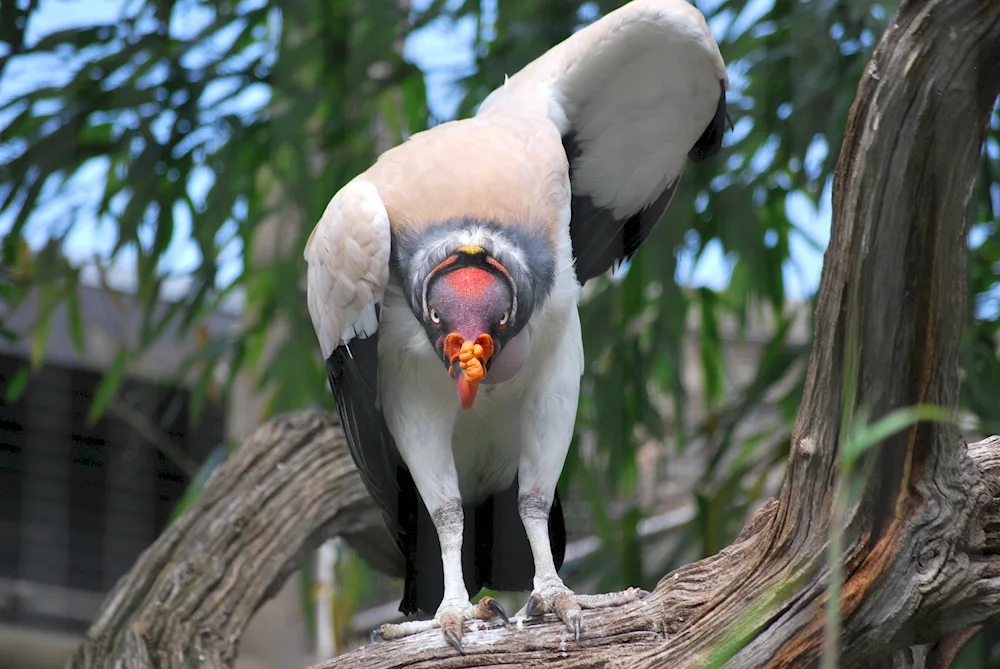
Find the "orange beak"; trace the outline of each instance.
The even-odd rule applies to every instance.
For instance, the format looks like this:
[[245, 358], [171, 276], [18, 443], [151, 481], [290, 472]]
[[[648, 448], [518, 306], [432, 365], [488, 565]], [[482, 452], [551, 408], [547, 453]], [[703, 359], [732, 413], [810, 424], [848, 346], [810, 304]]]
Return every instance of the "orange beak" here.
[[[490, 335], [484, 334], [479, 335], [474, 342], [467, 341], [460, 335], [456, 333], [451, 333], [445, 338], [444, 349], [445, 353], [452, 365], [449, 371], [453, 379], [457, 377], [457, 390], [463, 410], [468, 410], [473, 405], [478, 387], [486, 373], [486, 363], [492, 355], [494, 350], [493, 341]], [[459, 369], [456, 375], [456, 365]]]

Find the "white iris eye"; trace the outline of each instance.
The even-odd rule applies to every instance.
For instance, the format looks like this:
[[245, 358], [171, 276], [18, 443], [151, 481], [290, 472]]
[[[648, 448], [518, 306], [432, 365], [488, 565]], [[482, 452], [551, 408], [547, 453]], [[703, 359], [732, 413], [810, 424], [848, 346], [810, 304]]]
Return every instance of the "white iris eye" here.
[[436, 310], [432, 308], [429, 313], [429, 317], [434, 324], [440, 324], [440, 318]]
[[507, 324], [510, 314], [510, 309], [506, 309], [504, 313], [499, 322], [500, 326]]

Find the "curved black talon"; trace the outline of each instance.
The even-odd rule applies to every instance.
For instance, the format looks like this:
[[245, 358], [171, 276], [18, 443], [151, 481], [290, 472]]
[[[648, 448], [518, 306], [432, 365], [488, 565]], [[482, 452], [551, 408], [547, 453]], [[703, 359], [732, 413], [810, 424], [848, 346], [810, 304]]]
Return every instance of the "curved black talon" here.
[[373, 629], [370, 634], [370, 643], [374, 644], [379, 642], [383, 638], [384, 632], [383, 628], [380, 626]]
[[525, 618], [531, 618], [534, 614], [535, 610], [539, 608], [541, 604], [541, 597], [533, 594], [528, 598], [525, 608]]
[[454, 630], [455, 629], [448, 629], [444, 630], [444, 635], [449, 644], [464, 656], [466, 654], [460, 638]]
[[491, 598], [488, 602], [487, 606], [498, 616], [503, 620], [505, 624], [509, 625], [510, 623], [509, 619], [504, 609], [500, 603], [495, 599]]
[[582, 630], [581, 619], [578, 617], [574, 619], [573, 628], [574, 626], [574, 634], [576, 643], [580, 644]]

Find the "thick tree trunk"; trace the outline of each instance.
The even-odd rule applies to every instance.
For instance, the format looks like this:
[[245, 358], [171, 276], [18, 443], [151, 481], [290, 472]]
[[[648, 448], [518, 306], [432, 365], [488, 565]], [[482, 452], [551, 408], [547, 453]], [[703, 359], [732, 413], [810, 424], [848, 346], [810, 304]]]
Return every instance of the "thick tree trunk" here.
[[[834, 223], [818, 299], [815, 342], [781, 495], [752, 516], [737, 541], [720, 553], [663, 577], [649, 598], [618, 610], [586, 613], [589, 628], [582, 648], [554, 621], [468, 631], [463, 641], [470, 654], [458, 657], [436, 631], [366, 647], [326, 663], [322, 667], [541, 666], [556, 662], [562, 667], [703, 667], [729, 659], [733, 667], [808, 667], [821, 656], [830, 571], [831, 527], [839, 529], [841, 634], [835, 646], [842, 666], [945, 667], [971, 630], [1000, 611], [1000, 438], [967, 447], [951, 424], [924, 422], [886, 439], [856, 462], [850, 482], [841, 476], [842, 413], [864, 406], [872, 421], [897, 408], [925, 402], [955, 408], [959, 386], [957, 355], [964, 314], [966, 241], [974, 174], [989, 116], [1000, 88], [1000, 3], [983, 0], [904, 1], [869, 65], [850, 116], [834, 186]], [[150, 548], [109, 597], [72, 666], [177, 667], [228, 666], [250, 615], [296, 564], [297, 556], [333, 532], [362, 531], [379, 524], [331, 417], [306, 413], [287, 416], [261, 428], [212, 479], [201, 499]], [[839, 484], [850, 500], [835, 506]], [[844, 381], [857, 377], [853, 393]]]

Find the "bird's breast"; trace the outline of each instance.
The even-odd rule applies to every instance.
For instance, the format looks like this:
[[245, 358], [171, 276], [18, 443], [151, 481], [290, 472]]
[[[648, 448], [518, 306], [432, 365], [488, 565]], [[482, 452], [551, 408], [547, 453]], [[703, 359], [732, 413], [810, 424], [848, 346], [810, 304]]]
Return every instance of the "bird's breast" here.
[[455, 422], [452, 445], [453, 454], [463, 502], [467, 504], [477, 503], [492, 494], [508, 487], [516, 476], [520, 455], [519, 421], [520, 407], [510, 403], [501, 403], [494, 400], [460, 413]]

